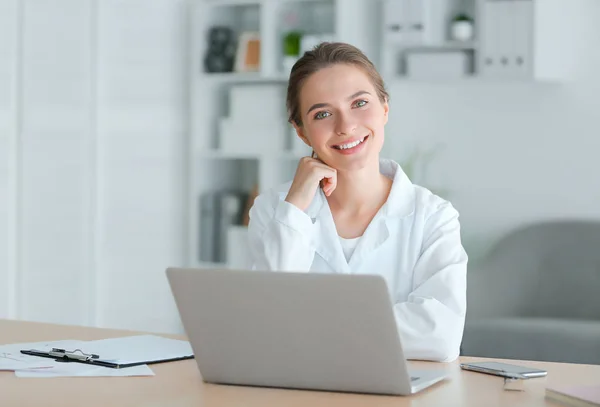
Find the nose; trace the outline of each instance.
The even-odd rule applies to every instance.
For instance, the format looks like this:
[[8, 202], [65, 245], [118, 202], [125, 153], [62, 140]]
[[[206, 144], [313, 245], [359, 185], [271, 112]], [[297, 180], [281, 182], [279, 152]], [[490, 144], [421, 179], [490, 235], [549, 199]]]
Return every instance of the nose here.
[[357, 127], [356, 122], [353, 117], [349, 114], [344, 112], [340, 112], [337, 116], [335, 130], [336, 134], [342, 136], [347, 136], [353, 134]]

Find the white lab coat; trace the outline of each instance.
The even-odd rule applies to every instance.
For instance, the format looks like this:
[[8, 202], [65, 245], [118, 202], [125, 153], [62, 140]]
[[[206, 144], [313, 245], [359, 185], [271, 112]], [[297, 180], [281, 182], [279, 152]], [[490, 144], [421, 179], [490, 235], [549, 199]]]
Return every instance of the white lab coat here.
[[412, 184], [398, 164], [391, 160], [380, 159], [380, 172], [393, 179], [392, 187], [387, 201], [373, 219], [360, 240], [349, 262], [346, 261], [327, 200], [320, 187], [306, 212], [285, 201], [291, 182], [259, 195], [250, 211], [249, 243], [254, 269], [276, 271], [301, 271], [354, 274], [379, 273], [385, 278], [393, 301], [396, 320], [406, 358], [448, 362], [457, 359], [462, 338], [466, 311], [466, 287], [467, 255], [461, 243], [459, 215], [451, 204], [422, 187]]

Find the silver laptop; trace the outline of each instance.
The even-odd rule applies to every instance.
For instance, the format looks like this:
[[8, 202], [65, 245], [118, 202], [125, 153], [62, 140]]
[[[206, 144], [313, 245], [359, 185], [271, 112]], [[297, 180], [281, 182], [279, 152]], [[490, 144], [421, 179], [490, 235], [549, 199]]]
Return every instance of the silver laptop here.
[[445, 372], [438, 370], [409, 371], [404, 357], [390, 299], [385, 281], [381, 276], [227, 270], [211, 270], [168, 268], [167, 275], [183, 325], [192, 347], [203, 380], [210, 383], [334, 391], [400, 395], [413, 394], [446, 378]]

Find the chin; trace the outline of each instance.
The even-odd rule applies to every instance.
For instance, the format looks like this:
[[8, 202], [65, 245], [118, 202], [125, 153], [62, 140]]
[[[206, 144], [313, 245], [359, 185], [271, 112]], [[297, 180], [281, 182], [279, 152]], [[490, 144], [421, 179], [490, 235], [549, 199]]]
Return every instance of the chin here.
[[337, 170], [344, 171], [354, 171], [361, 170], [368, 167], [371, 160], [363, 159], [356, 160], [337, 160], [335, 167]]
[[364, 169], [374, 165], [379, 166], [379, 156], [375, 154], [370, 154], [362, 157], [332, 157], [330, 166], [334, 168], [339, 171], [356, 171]]

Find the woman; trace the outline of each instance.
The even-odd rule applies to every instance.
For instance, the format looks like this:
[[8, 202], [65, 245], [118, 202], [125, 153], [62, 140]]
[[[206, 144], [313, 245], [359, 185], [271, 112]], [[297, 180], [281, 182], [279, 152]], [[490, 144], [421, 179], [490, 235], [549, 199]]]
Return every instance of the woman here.
[[348, 44], [324, 43], [305, 54], [294, 66], [290, 75], [287, 98], [288, 117], [299, 137], [314, 150], [313, 156], [301, 158], [292, 182], [258, 196], [250, 212], [249, 230], [253, 269], [279, 271], [301, 271], [356, 274], [379, 273], [385, 278], [393, 300], [396, 319], [406, 358], [450, 362], [458, 357], [466, 311], [466, 278], [467, 256], [462, 246], [457, 212], [450, 203], [410, 181], [396, 162], [379, 157], [384, 141], [384, 128], [389, 115], [388, 96], [381, 77], [363, 52]]

